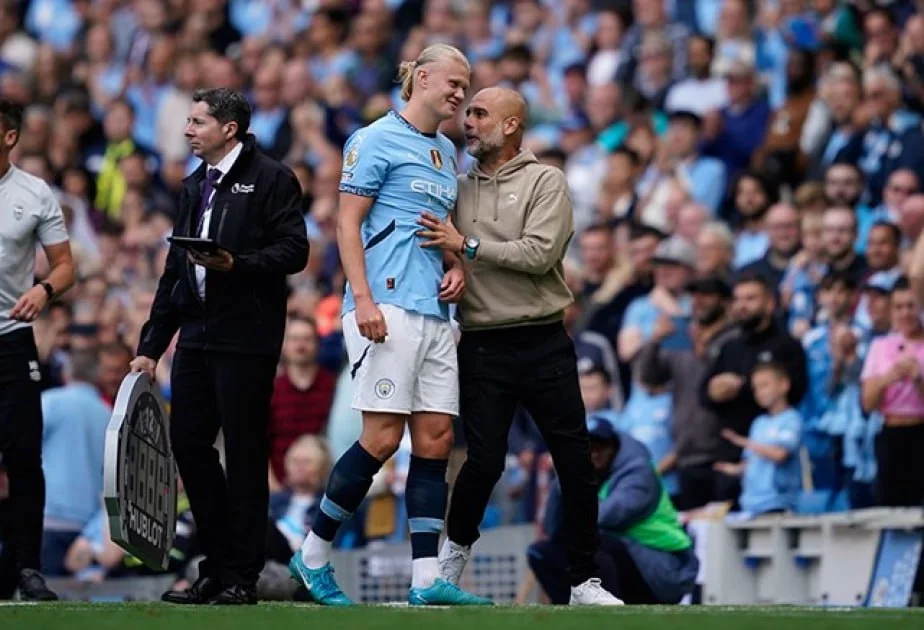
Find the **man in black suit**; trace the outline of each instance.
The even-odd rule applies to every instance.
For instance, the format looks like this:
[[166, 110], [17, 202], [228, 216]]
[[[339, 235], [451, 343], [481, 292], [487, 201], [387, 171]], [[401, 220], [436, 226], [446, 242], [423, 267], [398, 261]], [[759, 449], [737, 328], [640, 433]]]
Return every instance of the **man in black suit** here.
[[[286, 275], [300, 272], [307, 264], [308, 244], [305, 224], [300, 209], [300, 188], [292, 171], [257, 150], [254, 137], [247, 133], [251, 116], [250, 106], [241, 94], [222, 88], [196, 92], [185, 132], [192, 150], [204, 163], [184, 181], [174, 236], [209, 238], [221, 248], [209, 255], [173, 244], [131, 369], [152, 374], [159, 359], [179, 329], [177, 351], [172, 367], [172, 413], [170, 432], [172, 447], [191, 505], [205, 559], [199, 566], [200, 577], [188, 590], [165, 592], [164, 601], [182, 604], [256, 604], [256, 582], [262, 567], [268, 497], [267, 474], [268, 448], [266, 431], [268, 408], [285, 327], [287, 290]], [[223, 430], [227, 480], [214, 445], [219, 429]]]

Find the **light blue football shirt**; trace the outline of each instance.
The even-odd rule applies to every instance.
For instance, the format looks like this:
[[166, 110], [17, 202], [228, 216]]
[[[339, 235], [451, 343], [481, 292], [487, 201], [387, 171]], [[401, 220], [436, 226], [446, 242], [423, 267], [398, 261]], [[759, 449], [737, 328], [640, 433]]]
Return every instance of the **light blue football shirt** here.
[[[673, 432], [673, 393], [667, 392], [652, 395], [643, 386], [632, 387], [632, 392], [622, 412], [616, 425], [618, 429], [632, 436], [647, 448], [655, 465], [674, 449]], [[677, 471], [669, 471], [663, 477], [664, 486], [669, 495], [675, 495], [680, 491]]]
[[774, 416], [767, 414], [759, 416], [753, 423], [749, 432], [749, 440], [765, 445], [785, 448], [790, 456], [780, 464], [763, 457], [746, 448], [743, 455], [746, 463], [740, 500], [742, 510], [757, 514], [773, 510], [794, 510], [801, 487], [800, 465], [798, 453], [802, 440], [802, 419], [798, 411], [790, 408]]
[[[344, 148], [343, 168], [339, 190], [351, 194], [376, 198], [360, 228], [365, 250], [366, 272], [373, 299], [377, 304], [389, 304], [427, 316], [449, 320], [449, 305], [438, 300], [439, 288], [444, 274], [442, 249], [436, 248], [421, 248], [418, 219], [425, 210], [445, 221], [457, 200], [456, 162], [455, 147], [443, 134], [423, 134], [397, 113], [393, 111], [352, 135]], [[342, 313], [348, 313], [356, 308], [351, 289], [347, 283]]]

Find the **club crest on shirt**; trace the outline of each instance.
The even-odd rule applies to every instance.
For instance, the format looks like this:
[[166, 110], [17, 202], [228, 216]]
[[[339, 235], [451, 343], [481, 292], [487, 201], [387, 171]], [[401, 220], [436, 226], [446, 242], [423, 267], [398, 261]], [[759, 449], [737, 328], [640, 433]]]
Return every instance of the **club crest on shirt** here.
[[443, 165], [443, 160], [440, 152], [436, 149], [430, 149], [430, 157], [433, 164], [437, 169], [441, 169]]
[[357, 163], [358, 157], [358, 147], [354, 145], [354, 146], [349, 149], [345, 157], [344, 162], [347, 167], [353, 167]]
[[16, 204], [18, 205], [14, 205], [13, 213], [14, 217], [17, 221], [22, 219], [24, 213], [24, 209], [22, 205]]

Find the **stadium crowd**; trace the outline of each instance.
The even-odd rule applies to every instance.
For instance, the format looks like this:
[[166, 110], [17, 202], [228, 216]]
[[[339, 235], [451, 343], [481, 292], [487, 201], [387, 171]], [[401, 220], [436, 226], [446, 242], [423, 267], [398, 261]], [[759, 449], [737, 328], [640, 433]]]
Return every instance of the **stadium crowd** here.
[[[678, 510], [686, 517], [717, 501], [749, 513], [781, 511], [815, 512], [924, 503], [924, 328], [915, 290], [915, 245], [924, 231], [924, 2], [912, 0], [195, 0], [0, 0], [0, 95], [25, 106], [23, 131], [12, 161], [53, 186], [65, 212], [78, 272], [78, 283], [35, 324], [44, 392], [46, 503], [43, 571], [91, 580], [146, 571], [107, 540], [102, 501], [102, 442], [111, 407], [150, 309], [182, 180], [196, 165], [182, 133], [194, 88], [227, 87], [246, 92], [253, 106], [252, 131], [263, 151], [289, 164], [299, 179], [312, 253], [305, 271], [290, 278], [289, 323], [272, 404], [268, 557], [285, 565], [308, 531], [330, 466], [360, 433], [359, 413], [350, 408], [350, 387], [339, 317], [344, 285], [335, 236], [342, 147], [351, 132], [401, 105], [394, 69], [433, 42], [453, 43], [472, 60], [472, 93], [497, 83], [518, 89], [530, 106], [525, 148], [564, 170], [571, 190], [576, 231], [567, 256], [568, 280], [576, 299], [565, 320], [577, 344], [577, 366], [587, 413], [645, 444]], [[541, 522], [550, 472], [549, 458], [526, 412], [518, 409], [505, 473], [483, 525]], [[406, 538], [402, 493], [410, 452], [406, 443], [375, 482], [364, 508], [337, 539], [341, 549]], [[181, 495], [175, 571], [196, 555], [194, 527]], [[158, 366], [159, 381], [169, 402], [170, 350]], [[459, 119], [442, 130], [464, 148]], [[770, 350], [785, 360], [765, 365], [761, 355]], [[459, 168], [472, 162], [460, 147]]]

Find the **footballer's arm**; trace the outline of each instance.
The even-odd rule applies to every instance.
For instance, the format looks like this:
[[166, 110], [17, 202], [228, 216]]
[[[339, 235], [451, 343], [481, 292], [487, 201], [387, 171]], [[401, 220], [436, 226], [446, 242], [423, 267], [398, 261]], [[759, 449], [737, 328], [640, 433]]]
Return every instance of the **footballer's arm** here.
[[383, 342], [387, 333], [384, 318], [373, 302], [366, 271], [364, 247], [361, 234], [361, 226], [374, 202], [374, 198], [341, 192], [339, 198], [339, 209], [337, 223], [337, 243], [345, 276], [349, 283], [356, 307], [356, 321], [362, 336], [377, 342]]

